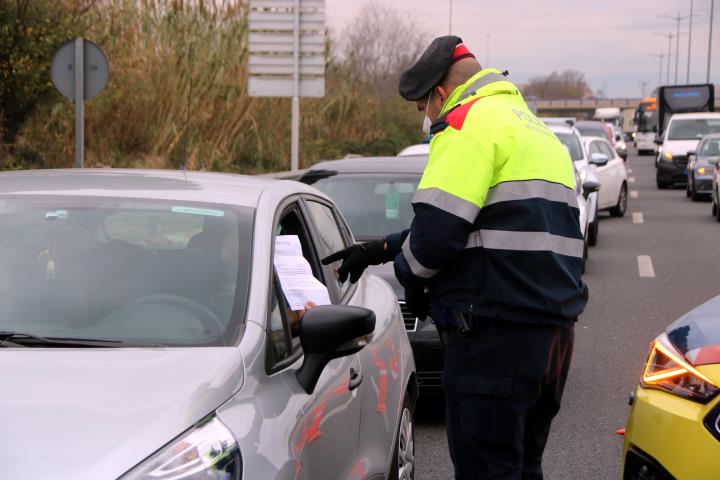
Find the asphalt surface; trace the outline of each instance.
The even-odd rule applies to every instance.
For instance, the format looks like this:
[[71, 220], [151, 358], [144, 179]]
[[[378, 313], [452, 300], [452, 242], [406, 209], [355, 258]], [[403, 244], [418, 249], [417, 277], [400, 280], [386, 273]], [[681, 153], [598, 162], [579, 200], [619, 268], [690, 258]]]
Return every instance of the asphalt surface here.
[[[673, 321], [686, 312], [720, 293], [717, 273], [720, 269], [720, 256], [716, 253], [720, 240], [720, 226], [711, 215], [711, 202], [693, 202], [685, 196], [685, 189], [657, 190], [655, 183], [654, 157], [631, 155], [626, 163], [635, 182], [629, 184], [630, 191], [637, 191], [637, 198], [629, 198], [627, 213], [623, 218], [613, 218], [601, 212], [598, 245], [590, 249], [585, 280], [589, 287], [590, 299], [586, 309], [576, 325], [576, 340], [573, 361], [561, 411], [554, 423], [544, 459], [545, 478], [552, 480], [620, 479], [622, 440], [614, 431], [624, 426], [629, 409], [628, 394], [635, 389], [650, 342]], [[436, 413], [443, 406], [428, 402], [420, 406], [416, 421], [417, 480], [453, 479], [453, 471], [448, 452], [443, 418]], [[640, 278], [637, 259], [638, 255], [650, 255], [656, 277]], [[632, 212], [642, 212], [643, 223], [634, 223]]]

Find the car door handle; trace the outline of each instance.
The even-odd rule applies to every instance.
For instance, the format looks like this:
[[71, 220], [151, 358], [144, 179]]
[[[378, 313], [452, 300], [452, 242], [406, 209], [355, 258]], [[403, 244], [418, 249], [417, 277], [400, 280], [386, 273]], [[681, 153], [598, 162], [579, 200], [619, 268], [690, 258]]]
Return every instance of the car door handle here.
[[351, 368], [350, 371], [350, 377], [349, 381], [348, 388], [351, 391], [358, 387], [361, 384], [362, 380], [362, 373], [358, 372], [353, 368]]

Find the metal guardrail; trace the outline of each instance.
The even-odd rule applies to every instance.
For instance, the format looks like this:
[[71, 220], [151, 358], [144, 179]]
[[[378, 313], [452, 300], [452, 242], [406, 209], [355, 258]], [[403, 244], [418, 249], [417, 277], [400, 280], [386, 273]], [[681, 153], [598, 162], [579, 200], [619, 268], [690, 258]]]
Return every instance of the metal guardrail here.
[[[534, 100], [538, 110], [579, 110], [600, 108], [607, 107], [630, 108], [636, 108], [641, 100], [638, 98], [615, 98], [611, 99], [566, 99], [544, 100]], [[720, 98], [716, 98], [715, 103], [716, 111], [720, 109]]]

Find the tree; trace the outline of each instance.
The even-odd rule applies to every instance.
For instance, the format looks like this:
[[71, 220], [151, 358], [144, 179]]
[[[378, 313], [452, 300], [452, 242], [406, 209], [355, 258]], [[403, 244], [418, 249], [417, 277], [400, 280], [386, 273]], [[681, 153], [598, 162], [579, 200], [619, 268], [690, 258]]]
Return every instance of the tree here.
[[365, 4], [354, 22], [345, 33], [344, 52], [347, 64], [355, 78], [371, 88], [377, 94], [383, 96], [396, 96], [400, 74], [417, 59], [427, 45], [428, 34], [411, 19], [392, 8], [373, 0]]
[[81, 28], [78, 19], [87, 7], [83, 7], [76, 2], [75, 8], [70, 8], [64, 1], [50, 0], [0, 0], [0, 129], [3, 144], [10, 145], [14, 143], [17, 135], [26, 119], [30, 116], [38, 103], [48, 98], [52, 93], [50, 70], [53, 52], [62, 44], [77, 35]]
[[573, 70], [566, 70], [559, 73], [555, 71], [546, 76], [535, 77], [531, 78], [527, 84], [521, 86], [524, 95], [528, 97], [533, 96], [539, 99], [578, 99], [586, 97], [592, 93], [584, 74], [581, 72]]

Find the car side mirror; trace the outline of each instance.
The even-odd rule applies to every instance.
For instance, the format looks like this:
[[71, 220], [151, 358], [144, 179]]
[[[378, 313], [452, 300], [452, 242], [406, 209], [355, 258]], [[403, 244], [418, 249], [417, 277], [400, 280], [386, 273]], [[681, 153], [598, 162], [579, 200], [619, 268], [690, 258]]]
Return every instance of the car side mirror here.
[[622, 140], [621, 136], [618, 134], [616, 135], [615, 136], [615, 141], [618, 142]]
[[600, 187], [600, 183], [596, 181], [592, 180], [586, 180], [582, 185], [582, 194], [586, 201], [591, 193], [599, 191]]
[[687, 157], [689, 158], [691, 156], [696, 156], [696, 151], [694, 150], [690, 151], [687, 152]]
[[351, 355], [359, 351], [369, 343], [374, 332], [376, 319], [374, 312], [365, 308], [341, 305], [316, 306], [303, 315], [299, 328], [301, 344], [304, 352], [304, 359], [302, 365], [296, 373], [296, 378], [305, 391], [309, 394], [313, 393], [322, 372], [327, 364], [333, 359]]
[[607, 164], [609, 160], [608, 156], [607, 155], [602, 153], [597, 152], [592, 154], [591, 153], [590, 162], [590, 163], [599, 166], [603, 166]]
[[655, 133], [657, 133], [658, 129], [656, 125], [655, 124], [652, 128], [652, 132]]
[[654, 139], [654, 143], [658, 145], [662, 145], [663, 143], [662, 137], [657, 137], [657, 135]]
[[712, 157], [707, 160], [707, 161], [710, 165], [717, 166], [720, 160], [720, 157]]

